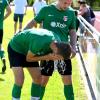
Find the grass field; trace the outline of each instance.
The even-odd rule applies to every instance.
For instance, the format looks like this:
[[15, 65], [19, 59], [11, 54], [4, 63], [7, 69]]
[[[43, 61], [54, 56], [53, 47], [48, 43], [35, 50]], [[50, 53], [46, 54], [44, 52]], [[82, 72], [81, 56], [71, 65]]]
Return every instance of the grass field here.
[[[12, 33], [14, 32], [13, 27], [13, 11], [11, 15], [6, 21], [5, 19], [4, 29], [4, 33], [3, 46], [5, 51], [6, 51], [7, 67], [6, 74], [0, 74], [0, 100], [11, 100], [11, 92], [14, 81], [14, 77], [13, 76], [12, 71], [9, 67], [9, 64], [7, 56], [7, 46], [9, 41], [14, 34]], [[45, 95], [43, 99], [44, 100], [65, 100], [63, 92], [63, 85], [59, 74], [55, 71], [53, 75], [50, 79], [46, 89]], [[73, 67], [73, 81], [75, 96], [75, 100], [87, 100], [87, 98], [84, 87], [82, 77], [81, 79], [79, 68], [78, 62], [76, 58], [75, 57], [72, 61]], [[30, 100], [30, 96], [31, 80], [32, 82], [31, 78], [28, 73], [26, 69], [25, 70], [25, 80], [24, 85], [22, 91], [22, 95], [21, 100]], [[33, 17], [33, 13], [32, 10], [28, 10], [28, 11], [24, 19], [23, 27], [25, 25], [25, 21], [26, 22], [32, 18]], [[0, 60], [0, 72], [1, 70], [2, 64]]]

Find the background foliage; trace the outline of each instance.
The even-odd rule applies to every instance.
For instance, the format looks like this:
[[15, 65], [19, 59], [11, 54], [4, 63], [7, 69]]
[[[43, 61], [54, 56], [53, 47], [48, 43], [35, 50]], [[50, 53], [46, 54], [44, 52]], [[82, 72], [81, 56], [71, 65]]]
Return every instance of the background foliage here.
[[[86, 0], [87, 3], [92, 7], [96, 6], [94, 7], [100, 7], [100, 0]], [[29, 6], [33, 6], [31, 5], [33, 4], [35, 0], [27, 0]], [[48, 3], [51, 3], [52, 2], [57, 0], [44, 0]], [[72, 1], [77, 3], [78, 0], [74, 0]], [[9, 0], [9, 2], [12, 2], [14, 0]]]

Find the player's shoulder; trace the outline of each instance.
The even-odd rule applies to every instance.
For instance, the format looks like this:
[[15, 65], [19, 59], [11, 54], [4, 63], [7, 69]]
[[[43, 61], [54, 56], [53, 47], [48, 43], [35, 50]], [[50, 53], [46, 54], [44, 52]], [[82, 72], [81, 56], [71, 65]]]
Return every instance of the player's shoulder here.
[[45, 5], [42, 9], [46, 11], [47, 9], [47, 11], [53, 8], [53, 6], [51, 5]]
[[67, 10], [67, 13], [68, 11], [71, 15], [75, 14], [75, 9], [74, 9], [71, 7], [70, 6]]
[[70, 12], [74, 12], [76, 10], [74, 9], [70, 6], [69, 5], [68, 9]]

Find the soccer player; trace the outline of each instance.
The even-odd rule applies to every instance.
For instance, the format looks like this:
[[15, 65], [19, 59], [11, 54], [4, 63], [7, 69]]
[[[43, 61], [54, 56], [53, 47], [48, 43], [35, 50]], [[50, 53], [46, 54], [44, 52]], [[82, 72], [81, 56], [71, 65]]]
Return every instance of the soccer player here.
[[14, 35], [16, 33], [17, 27], [18, 21], [19, 23], [19, 30], [17, 31], [21, 31], [22, 30], [22, 26], [24, 15], [26, 14], [27, 8], [27, 0], [14, 0], [15, 9], [14, 10], [14, 20], [13, 18], [14, 22]]
[[[39, 12], [41, 9], [42, 8], [47, 5], [45, 0], [35, 0], [33, 6], [33, 12], [35, 17]], [[41, 28], [42, 26], [42, 22], [39, 27]], [[36, 26], [37, 28], [37, 25]]]
[[[56, 34], [60, 37], [61, 41], [68, 42], [71, 44], [72, 48], [72, 58], [75, 57], [76, 53], [76, 29], [75, 31], [76, 25], [76, 19], [74, 11], [69, 8], [70, 4], [71, 4], [72, 0], [57, 0], [57, 2], [55, 3], [42, 8], [36, 17], [29, 22], [25, 27], [24, 29], [32, 28], [34, 26], [38, 23], [44, 22], [43, 23], [43, 28], [50, 30], [54, 32], [54, 34]], [[61, 74], [64, 85], [64, 93], [66, 100], [74, 100], [74, 95], [72, 81], [72, 68], [71, 59], [67, 59], [69, 60], [58, 61], [59, 63], [57, 64], [63, 65], [63, 67], [63, 68], [62, 68], [58, 68], [58, 72]], [[42, 73], [42, 83], [41, 83], [42, 85], [41, 90], [42, 88], [41, 98], [42, 100], [45, 90], [45, 88], [48, 82], [50, 75], [51, 77], [54, 70], [54, 67], [51, 66], [55, 66], [54, 65], [53, 61], [44, 61], [46, 62], [42, 63], [42, 67], [43, 67], [41, 71]], [[63, 69], [64, 68], [65, 69], [63, 72]], [[59, 70], [60, 69], [62, 70]]]
[[[2, 59], [3, 65], [2, 69], [2, 73], [4, 73], [6, 69], [6, 62], [4, 54], [4, 51], [2, 46], [3, 36], [3, 25], [4, 21], [11, 13], [11, 9], [7, 0], [0, 0], [0, 58]], [[6, 9], [6, 14], [5, 12]], [[5, 13], [5, 14], [4, 15], [4, 13]]]
[[41, 0], [35, 0], [34, 4], [33, 5], [33, 12], [35, 17], [39, 12], [41, 9], [42, 8], [47, 5], [46, 2], [47, 1]]
[[50, 60], [65, 59], [69, 59], [71, 54], [71, 46], [69, 44], [62, 42], [57, 42], [60, 41], [59, 37], [55, 35], [50, 31], [48, 31], [44, 29], [29, 29], [27, 30], [26, 30], [16, 34], [10, 41], [8, 45], [8, 55], [10, 63], [10, 66], [13, 72], [15, 80], [15, 82], [13, 86], [12, 95], [12, 100], [20, 100], [21, 92], [22, 87], [24, 82], [24, 73], [23, 68], [26, 67], [30, 74], [32, 78], [31, 96], [31, 100], [40, 100], [41, 78], [41, 72], [39, 68], [38, 62], [36, 61], [45, 60]]

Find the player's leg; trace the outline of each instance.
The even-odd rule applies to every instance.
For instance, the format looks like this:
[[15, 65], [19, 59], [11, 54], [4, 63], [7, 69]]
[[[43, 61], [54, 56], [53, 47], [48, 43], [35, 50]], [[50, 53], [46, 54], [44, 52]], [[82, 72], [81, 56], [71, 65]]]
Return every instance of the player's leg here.
[[12, 67], [14, 78], [15, 81], [13, 86], [12, 93], [12, 100], [20, 100], [21, 92], [22, 87], [24, 82], [24, 75], [23, 68], [19, 66], [20, 67]]
[[41, 81], [41, 93], [40, 100], [42, 100], [43, 97], [45, 92], [45, 88], [49, 80], [50, 76], [52, 76], [52, 75], [54, 68], [54, 61], [42, 61], [40, 65], [41, 67], [42, 80]]
[[62, 80], [64, 84], [64, 93], [66, 100], [74, 100], [74, 95], [72, 81], [72, 66], [71, 61], [69, 58], [68, 60], [60, 61], [58, 64], [58, 70], [59, 72], [62, 76]]
[[17, 30], [17, 26], [18, 18], [18, 14], [14, 14], [14, 34], [15, 34]]
[[10, 64], [10, 66], [13, 72], [15, 82], [14, 83], [12, 91], [12, 100], [20, 100], [21, 92], [22, 87], [24, 82], [24, 76], [23, 67], [20, 66], [23, 66], [23, 55], [20, 54], [14, 51], [10, 46], [9, 44], [8, 49], [8, 56]]
[[[41, 72], [39, 67], [38, 62], [34, 62], [33, 66], [34, 64], [34, 67], [31, 67], [27, 68], [32, 78], [31, 92], [31, 100], [40, 100], [40, 96], [41, 82]], [[36, 66], [38, 67], [35, 67]]]
[[22, 29], [22, 24], [24, 16], [24, 14], [19, 14], [19, 33]]
[[4, 53], [5, 55], [4, 50], [2, 50], [0, 51], [1, 53], [1, 57], [3, 65], [2, 69], [2, 73], [5, 73], [6, 69], [6, 61], [5, 57]]
[[6, 60], [4, 55], [4, 51], [2, 47], [3, 34], [3, 29], [1, 29], [0, 32], [0, 57], [2, 61], [3, 65], [2, 69], [2, 73], [4, 73], [6, 70]]

